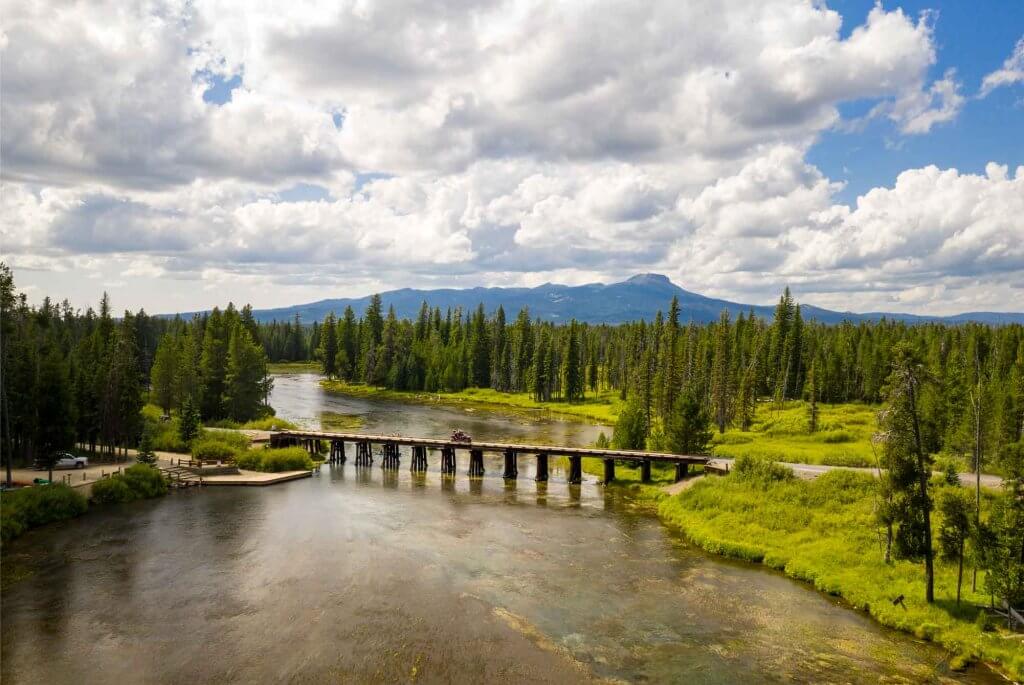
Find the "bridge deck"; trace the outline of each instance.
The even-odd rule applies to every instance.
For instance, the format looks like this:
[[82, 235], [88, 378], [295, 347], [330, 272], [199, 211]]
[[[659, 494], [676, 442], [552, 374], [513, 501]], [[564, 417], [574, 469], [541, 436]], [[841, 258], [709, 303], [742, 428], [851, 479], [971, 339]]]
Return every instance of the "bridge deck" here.
[[478, 450], [488, 452], [504, 452], [508, 450], [518, 453], [548, 454], [554, 456], [577, 456], [604, 459], [619, 459], [690, 464], [705, 464], [709, 457], [698, 455], [691, 455], [631, 450], [603, 449], [588, 447], [572, 447], [479, 441], [469, 443], [442, 439], [422, 438], [392, 435], [379, 435], [352, 433], [294, 430], [282, 430], [271, 433], [271, 443], [276, 438], [285, 438], [323, 440], [336, 440], [348, 442], [389, 443], [410, 446], [421, 446], [432, 449], [452, 448], [462, 450]]

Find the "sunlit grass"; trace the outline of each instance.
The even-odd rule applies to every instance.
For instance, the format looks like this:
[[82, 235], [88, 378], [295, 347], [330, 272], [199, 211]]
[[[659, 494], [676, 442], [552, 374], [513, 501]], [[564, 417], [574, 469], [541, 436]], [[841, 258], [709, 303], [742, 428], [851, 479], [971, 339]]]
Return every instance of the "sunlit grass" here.
[[745, 432], [731, 427], [723, 434], [714, 433], [712, 448], [715, 455], [725, 457], [754, 456], [785, 462], [867, 467], [876, 465], [871, 439], [877, 429], [876, 415], [880, 407], [858, 404], [819, 405], [818, 431], [814, 433], [808, 431], [807, 407], [805, 402], [788, 402], [780, 409], [774, 403], [764, 402], [758, 404], [751, 430]]
[[[884, 563], [882, 531], [874, 524], [875, 482], [870, 475], [846, 471], [832, 471], [812, 480], [769, 481], [730, 476], [704, 478], [676, 496], [668, 496], [657, 485], [639, 486], [637, 470], [616, 466], [617, 480], [657, 504], [658, 515], [669, 525], [682, 531], [689, 540], [706, 551], [769, 566], [813, 585], [818, 590], [844, 598], [853, 607], [868, 612], [881, 623], [940, 644], [954, 654], [954, 664], [979, 659], [999, 664], [1013, 679], [1024, 675], [1024, 642], [999, 631], [984, 631], [976, 621], [980, 610], [976, 605], [988, 605], [989, 596], [971, 591], [970, 572], [966, 573], [961, 606], [956, 606], [956, 566], [940, 563], [936, 565], [935, 605], [925, 603], [923, 564], [906, 561]], [[906, 606], [895, 605], [892, 600], [902, 595]], [[596, 462], [586, 466], [589, 473], [601, 466]]]
[[319, 373], [321, 369], [319, 362], [311, 361], [306, 362], [272, 362], [267, 364], [268, 373], [275, 373], [279, 374], [292, 373]]
[[398, 391], [361, 384], [352, 384], [339, 380], [323, 379], [320, 385], [328, 391], [357, 396], [432, 404], [432, 403], [466, 407], [494, 408], [518, 411], [543, 411], [606, 424], [614, 424], [621, 402], [616, 391], [605, 391], [587, 396], [583, 401], [571, 403], [563, 401], [538, 402], [528, 393], [505, 393], [487, 388], [470, 388], [457, 392], [445, 392], [431, 393], [419, 391]]

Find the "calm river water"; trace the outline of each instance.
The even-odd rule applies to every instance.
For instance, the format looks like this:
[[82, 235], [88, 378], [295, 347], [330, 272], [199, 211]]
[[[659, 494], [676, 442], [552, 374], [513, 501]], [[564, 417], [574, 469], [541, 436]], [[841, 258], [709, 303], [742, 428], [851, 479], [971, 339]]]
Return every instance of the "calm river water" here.
[[[407, 682], [581, 682], [594, 680], [703, 683], [812, 682], [999, 682], [985, 669], [950, 674], [943, 652], [879, 627], [865, 617], [773, 572], [712, 557], [695, 550], [623, 495], [590, 482], [570, 488], [557, 470], [548, 485], [533, 482], [531, 459], [522, 459], [518, 483], [504, 484], [497, 460], [487, 462], [488, 476], [470, 483], [461, 454], [457, 478], [441, 478], [433, 453], [427, 475], [411, 476], [405, 454], [401, 471], [385, 475], [380, 468], [326, 467], [312, 478], [267, 488], [203, 488], [152, 501], [100, 510], [67, 524], [31, 532], [4, 549], [1, 676], [4, 683]], [[600, 428], [540, 418], [513, 418], [428, 406], [407, 406], [326, 395], [310, 375], [279, 376], [272, 401], [281, 416], [316, 423], [321, 410], [363, 415], [366, 430], [442, 436], [457, 425], [479, 438], [525, 438], [569, 444], [590, 442]]]

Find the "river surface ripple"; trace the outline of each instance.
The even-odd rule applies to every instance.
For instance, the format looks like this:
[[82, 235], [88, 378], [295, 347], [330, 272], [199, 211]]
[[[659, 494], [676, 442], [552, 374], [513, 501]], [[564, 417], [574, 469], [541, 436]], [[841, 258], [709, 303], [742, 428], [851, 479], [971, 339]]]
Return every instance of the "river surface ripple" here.
[[[405, 452], [401, 470], [389, 473], [351, 465], [327, 467], [309, 479], [267, 488], [207, 488], [176, 493], [160, 500], [99, 509], [75, 521], [31, 532], [4, 549], [1, 680], [5, 683], [404, 682], [579, 682], [605, 679], [638, 682], [733, 683], [782, 682], [998, 682], [983, 668], [950, 674], [942, 651], [887, 629], [801, 584], [759, 567], [718, 559], [694, 549], [625, 495], [592, 482], [570, 487], [557, 467], [549, 484], [534, 483], [532, 459], [522, 458], [518, 482], [504, 483], [498, 458], [487, 458], [487, 477], [470, 482], [462, 454], [456, 478], [441, 477], [434, 453], [427, 474], [410, 474]], [[317, 426], [320, 411], [360, 414], [367, 430], [441, 436], [458, 426], [480, 439], [521, 438], [560, 444], [587, 444], [601, 428], [536, 416], [503, 417], [485, 412], [347, 398], [322, 393], [312, 375], [279, 376], [271, 402], [282, 416]]]

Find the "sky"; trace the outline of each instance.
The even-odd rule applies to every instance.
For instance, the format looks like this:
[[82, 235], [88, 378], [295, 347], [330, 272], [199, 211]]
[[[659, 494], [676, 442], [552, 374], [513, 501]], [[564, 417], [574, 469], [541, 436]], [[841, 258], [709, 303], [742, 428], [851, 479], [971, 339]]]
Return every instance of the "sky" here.
[[31, 302], [47, 296], [85, 308], [109, 291], [115, 308], [165, 313], [249, 302], [259, 309], [405, 287], [458, 287], [613, 282], [641, 272], [663, 273], [688, 290], [742, 302], [770, 304], [788, 284], [801, 302], [842, 310], [947, 314], [966, 311], [1024, 311], [1024, 4], [1022, 0], [878, 3], [859, 0], [655, 0], [635, 2], [508, 0], [271, 2], [222, 0], [81, 2], [0, 0], [0, 255]]

